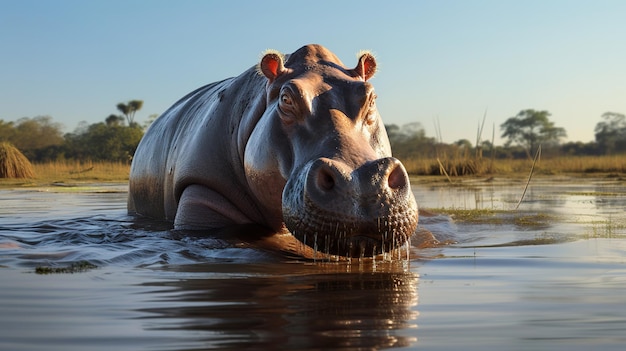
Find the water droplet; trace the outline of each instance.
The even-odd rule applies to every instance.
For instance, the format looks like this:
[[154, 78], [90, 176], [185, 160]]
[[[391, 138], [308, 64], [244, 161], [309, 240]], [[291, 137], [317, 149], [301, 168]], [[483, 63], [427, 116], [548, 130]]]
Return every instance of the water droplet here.
[[364, 242], [360, 242], [360, 250], [359, 257], [359, 261], [360, 263], [365, 256], [365, 244]]
[[372, 255], [372, 263], [375, 268], [376, 262], [376, 245], [373, 246]]
[[410, 251], [411, 243], [411, 239], [410, 236], [407, 240], [406, 244], [405, 242], [406, 250], [406, 260], [409, 261], [410, 261]]
[[325, 239], [324, 246], [325, 246], [324, 251], [325, 255], [330, 255], [330, 243], [331, 237], [329, 235], [325, 235]]
[[346, 257], [351, 260], [351, 254], [353, 246], [353, 242], [351, 241], [350, 241], [348, 246], [348, 250], [346, 254]]
[[314, 235], [314, 248], [313, 246], [314, 251], [313, 258], [314, 262], [316, 262], [318, 251], [317, 234], [318, 236], [317, 231]]

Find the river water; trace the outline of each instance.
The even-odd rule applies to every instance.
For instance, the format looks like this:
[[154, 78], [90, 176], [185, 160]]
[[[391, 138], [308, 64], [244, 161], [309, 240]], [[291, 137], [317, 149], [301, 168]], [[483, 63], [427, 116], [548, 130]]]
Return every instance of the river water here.
[[[113, 184], [6, 189], [0, 191], [0, 350], [373, 350], [386, 348], [437, 350], [623, 350], [626, 343], [626, 182], [621, 178], [575, 179], [553, 177], [533, 180], [518, 210], [514, 209], [522, 194], [525, 181], [473, 180], [458, 184], [414, 182], [414, 192], [421, 207], [435, 212], [421, 217], [419, 230], [431, 232], [446, 245], [426, 249], [410, 248], [410, 257], [383, 261], [316, 262], [287, 259], [249, 247], [233, 247], [216, 238], [176, 235], [167, 224], [141, 221], [125, 215], [127, 185]], [[47, 274], [42, 268], [52, 269], [87, 262], [90, 266], [83, 271]]]

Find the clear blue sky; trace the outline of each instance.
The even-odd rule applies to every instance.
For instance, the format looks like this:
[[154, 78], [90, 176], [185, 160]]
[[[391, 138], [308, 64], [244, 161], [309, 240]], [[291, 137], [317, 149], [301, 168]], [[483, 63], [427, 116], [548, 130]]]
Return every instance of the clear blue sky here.
[[496, 125], [496, 144], [500, 144], [500, 124], [523, 109], [549, 110], [555, 124], [566, 129], [569, 141], [592, 141], [594, 127], [606, 111], [626, 113], [626, 1], [590, 0], [489, 1], [451, 0], [417, 1], [260, 1], [58, 0], [0, 0], [0, 119], [8, 120], [49, 114], [68, 131], [74, 130], [80, 121], [99, 122], [116, 111], [115, 104], [133, 99], [145, 100], [135, 119], [142, 123], [150, 114], [160, 114], [176, 100], [201, 85], [239, 74], [256, 63], [262, 51], [271, 48], [290, 53], [307, 43], [319, 43], [334, 51], [349, 68], [356, 64], [356, 52], [370, 48], [377, 56], [380, 70], [372, 81], [377, 89], [379, 109], [386, 124], [422, 123], [430, 137], [435, 135], [434, 121], [438, 119], [444, 141], [451, 142], [464, 138], [474, 142], [478, 125], [487, 110], [487, 118], [483, 139], [491, 139], [492, 125]]

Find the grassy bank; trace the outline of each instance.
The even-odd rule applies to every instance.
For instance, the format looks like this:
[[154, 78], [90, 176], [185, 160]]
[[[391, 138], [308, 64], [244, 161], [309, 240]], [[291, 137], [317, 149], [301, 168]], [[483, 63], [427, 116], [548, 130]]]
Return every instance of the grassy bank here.
[[33, 164], [34, 177], [25, 179], [0, 179], [0, 186], [35, 186], [44, 184], [61, 183], [82, 183], [105, 182], [127, 182], [129, 177], [130, 165], [126, 163], [118, 162], [90, 162], [68, 161], [56, 161], [58, 162], [40, 163]]
[[[61, 161], [56, 162], [33, 164], [33, 168], [35, 175], [33, 179], [0, 179], [0, 186], [24, 186], [57, 183], [121, 182], [128, 181], [130, 165], [122, 162], [94, 162]], [[476, 158], [464, 157], [466, 158], [434, 159], [408, 159], [402, 160], [407, 170], [411, 176], [440, 176], [444, 178], [446, 173], [449, 177], [470, 176], [489, 176], [493, 175], [515, 177], [528, 175], [533, 161], [525, 159], [496, 159]], [[575, 175], [610, 174], [626, 177], [626, 154], [616, 156], [572, 156], [541, 159], [535, 164], [534, 173], [540, 175], [551, 175], [566, 174]]]
[[[402, 160], [410, 175], [414, 176], [433, 175], [447, 175], [452, 176], [475, 175], [479, 176], [494, 175], [515, 176], [528, 174], [533, 163], [530, 159], [494, 159], [467, 157], [460, 157], [456, 158], [436, 159], [408, 159]], [[626, 175], [626, 155], [618, 155], [616, 156], [567, 156], [539, 159], [534, 168], [535, 174], [549, 175], [562, 174], [589, 174], [596, 173]]]
[[129, 176], [130, 164], [119, 162], [90, 162], [64, 161], [62, 162], [55, 162], [38, 164], [34, 164], [33, 167], [36, 174], [36, 179], [47, 180], [52, 182], [73, 181], [77, 181], [81, 182], [88, 181], [109, 181], [113, 182], [122, 181], [127, 181]]

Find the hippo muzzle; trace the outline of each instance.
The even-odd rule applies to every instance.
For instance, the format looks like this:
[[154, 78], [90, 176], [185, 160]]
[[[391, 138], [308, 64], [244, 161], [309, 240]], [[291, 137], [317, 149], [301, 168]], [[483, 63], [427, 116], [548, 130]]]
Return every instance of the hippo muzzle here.
[[367, 162], [355, 169], [340, 160], [320, 158], [310, 161], [289, 179], [283, 191], [283, 216], [286, 226], [297, 239], [318, 251], [326, 254], [353, 257], [373, 256], [391, 251], [404, 245], [416, 229], [418, 220], [418, 211], [416, 202], [410, 188], [408, 174], [400, 161], [392, 157], [388, 157]]

